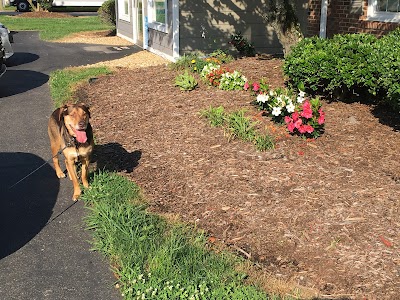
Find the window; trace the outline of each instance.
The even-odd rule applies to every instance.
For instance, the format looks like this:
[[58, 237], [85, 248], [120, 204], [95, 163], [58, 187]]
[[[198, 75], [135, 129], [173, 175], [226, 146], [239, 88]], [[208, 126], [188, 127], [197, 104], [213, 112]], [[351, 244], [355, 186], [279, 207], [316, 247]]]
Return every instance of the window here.
[[129, 0], [118, 0], [118, 13], [119, 19], [127, 21], [130, 21], [130, 11]]
[[400, 22], [400, 0], [368, 0], [368, 7], [367, 20], [375, 21], [388, 22]]
[[400, 0], [378, 0], [378, 5], [379, 11], [384, 12], [399, 12], [399, 6]]
[[167, 0], [149, 0], [148, 3], [149, 28], [164, 32], [167, 32]]

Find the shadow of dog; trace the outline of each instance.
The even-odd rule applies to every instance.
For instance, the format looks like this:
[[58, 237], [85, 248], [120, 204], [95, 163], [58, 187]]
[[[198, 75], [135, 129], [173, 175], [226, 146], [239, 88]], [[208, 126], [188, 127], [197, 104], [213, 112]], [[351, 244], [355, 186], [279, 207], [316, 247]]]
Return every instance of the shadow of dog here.
[[103, 170], [113, 172], [122, 172], [131, 173], [138, 166], [140, 158], [141, 158], [142, 152], [138, 150], [131, 152], [126, 151], [121, 144], [117, 143], [108, 143], [103, 145], [95, 145], [92, 157], [92, 162], [95, 163], [97, 170]]

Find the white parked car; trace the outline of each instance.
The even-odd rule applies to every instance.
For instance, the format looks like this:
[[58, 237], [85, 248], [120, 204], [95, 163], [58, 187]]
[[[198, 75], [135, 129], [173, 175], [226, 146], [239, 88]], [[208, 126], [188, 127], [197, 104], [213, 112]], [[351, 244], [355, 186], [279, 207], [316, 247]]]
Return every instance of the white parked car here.
[[6, 26], [1, 23], [0, 24], [0, 35], [2, 43], [5, 53], [5, 59], [7, 59], [13, 55], [14, 53], [11, 44], [13, 41], [13, 37], [12, 35]]
[[6, 60], [5, 55], [4, 47], [3, 47], [1, 39], [0, 40], [0, 77], [6, 72], [6, 68], [5, 61]]

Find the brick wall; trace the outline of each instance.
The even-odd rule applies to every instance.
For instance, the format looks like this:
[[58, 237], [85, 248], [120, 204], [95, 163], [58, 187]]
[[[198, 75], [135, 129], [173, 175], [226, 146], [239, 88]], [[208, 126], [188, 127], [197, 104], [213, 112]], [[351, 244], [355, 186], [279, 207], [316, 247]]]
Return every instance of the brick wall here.
[[[368, 0], [357, 1], [329, 0], [328, 3], [327, 31], [327, 37], [331, 37], [335, 34], [352, 33], [369, 33], [380, 36], [400, 26], [400, 23], [391, 23], [372, 21], [366, 21], [367, 14]], [[307, 31], [304, 35], [311, 36], [319, 35], [321, 4], [322, 0], [309, 0], [308, 3], [309, 10]], [[354, 5], [348, 4], [350, 3], [354, 3]]]

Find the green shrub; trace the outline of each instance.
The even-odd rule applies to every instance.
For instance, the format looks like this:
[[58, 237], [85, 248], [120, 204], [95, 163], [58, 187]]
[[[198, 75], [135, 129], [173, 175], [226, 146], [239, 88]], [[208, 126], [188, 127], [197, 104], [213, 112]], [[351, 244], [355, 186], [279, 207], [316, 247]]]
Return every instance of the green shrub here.
[[284, 72], [290, 79], [292, 85], [297, 86], [303, 83], [309, 92], [316, 94], [317, 93], [346, 96], [351, 92], [357, 94], [367, 91], [374, 96], [378, 89], [379, 84], [375, 68], [374, 45], [378, 39], [369, 34], [347, 34], [345, 35], [337, 35], [331, 39], [321, 39], [317, 37], [307, 38], [292, 48], [292, 52], [286, 57], [284, 65]]
[[98, 14], [101, 20], [105, 23], [111, 25], [116, 26], [116, 17], [115, 4], [115, 0], [106, 0], [99, 9], [98, 12]]
[[252, 57], [250, 56], [255, 56], [256, 52], [254, 46], [244, 37], [243, 36], [241, 32], [237, 32], [237, 33], [231, 35], [231, 38], [229, 43], [234, 46], [239, 53], [240, 55], [245, 56]]
[[208, 56], [208, 57], [217, 59], [218, 60], [222, 63], [228, 63], [233, 61], [234, 59], [234, 57], [226, 52], [226, 51], [220, 49], [216, 49], [218, 50], [215, 50], [211, 53]]
[[194, 66], [193, 65], [194, 63], [192, 62], [198, 60], [200, 61], [201, 60], [200, 55], [199, 53], [185, 53], [185, 54], [179, 57], [175, 62], [170, 65], [173, 70], [181, 70], [190, 69], [192, 70]]
[[380, 96], [382, 96], [384, 101], [386, 102], [395, 109], [400, 111], [400, 29], [398, 28], [380, 39], [376, 46], [376, 51], [377, 61], [376, 65], [377, 71], [377, 76], [379, 76], [380, 82]]
[[46, 11], [47, 11], [51, 10], [52, 6], [52, 2], [54, 1], [51, 0], [38, 0], [38, 2], [40, 6], [41, 7]]
[[177, 75], [175, 79], [175, 86], [179, 86], [180, 88], [180, 90], [186, 91], [190, 91], [195, 89], [198, 84], [198, 83], [194, 77], [188, 73], [187, 69], [184, 74]]

